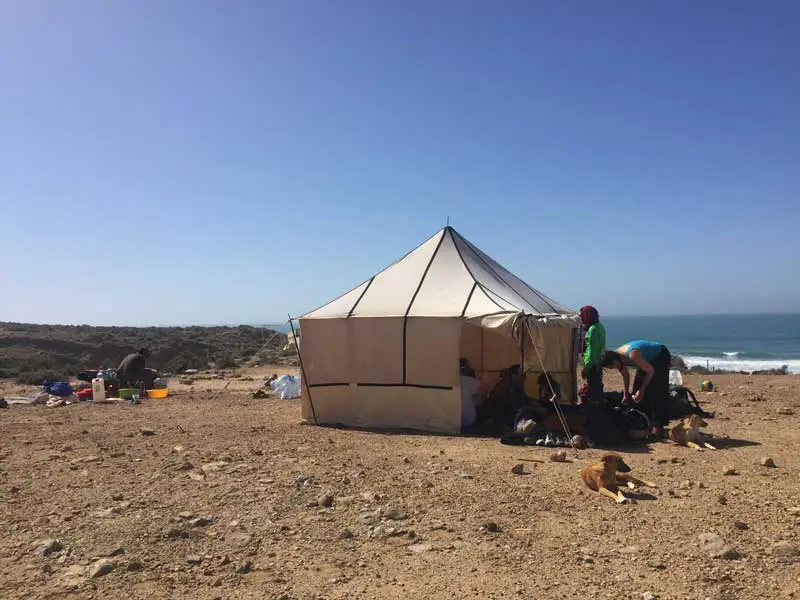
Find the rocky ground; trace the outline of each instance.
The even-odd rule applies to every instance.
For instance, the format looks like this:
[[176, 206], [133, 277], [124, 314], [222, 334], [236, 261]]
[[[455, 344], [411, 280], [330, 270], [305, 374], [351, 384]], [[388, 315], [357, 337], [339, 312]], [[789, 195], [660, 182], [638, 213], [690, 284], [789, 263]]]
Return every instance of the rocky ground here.
[[[717, 415], [709, 424], [722, 450], [699, 452], [662, 443], [624, 453], [635, 474], [657, 482], [659, 489], [640, 493], [638, 503], [620, 506], [583, 488], [578, 469], [600, 454], [600, 450], [570, 451], [568, 463], [551, 463], [549, 449], [503, 447], [495, 439], [358, 432], [300, 425], [298, 402], [251, 398], [265, 372], [252, 372], [253, 381], [199, 380], [191, 385], [175, 384], [171, 398], [134, 405], [74, 405], [58, 408], [16, 406], [0, 411], [0, 597], [5, 598], [460, 598], [708, 598], [717, 599], [800, 597], [799, 547], [800, 477], [800, 377], [722, 376], [714, 378], [722, 392], [700, 396]], [[25, 391], [12, 384], [0, 386], [0, 396]], [[512, 467], [521, 463], [525, 474], [512, 474]], [[762, 466], [764, 456], [773, 459], [775, 467]]]

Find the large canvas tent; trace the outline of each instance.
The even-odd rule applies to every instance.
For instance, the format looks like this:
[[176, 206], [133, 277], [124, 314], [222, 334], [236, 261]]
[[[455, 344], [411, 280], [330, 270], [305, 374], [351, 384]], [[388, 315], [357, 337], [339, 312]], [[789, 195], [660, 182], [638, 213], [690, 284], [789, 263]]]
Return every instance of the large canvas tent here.
[[[532, 375], [545, 370], [561, 384], [563, 398], [576, 397], [576, 335], [579, 319], [574, 311], [564, 308], [508, 271], [450, 227], [446, 227], [389, 267], [333, 301], [299, 318], [301, 335], [300, 353], [303, 370], [302, 417], [307, 422], [374, 428], [404, 428], [457, 433], [460, 429], [461, 406], [459, 357], [469, 358], [481, 379], [490, 383], [499, 377], [500, 370], [518, 362]], [[536, 393], [536, 377], [528, 377], [529, 393]]]

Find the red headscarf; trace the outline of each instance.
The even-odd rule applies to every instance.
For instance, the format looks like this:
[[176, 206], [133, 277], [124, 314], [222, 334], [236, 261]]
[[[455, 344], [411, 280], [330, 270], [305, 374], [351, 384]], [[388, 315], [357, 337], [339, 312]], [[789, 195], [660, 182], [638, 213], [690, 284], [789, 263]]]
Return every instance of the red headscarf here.
[[580, 317], [584, 327], [583, 328], [581, 346], [582, 352], [584, 352], [586, 343], [585, 340], [586, 331], [593, 325], [599, 323], [599, 314], [596, 308], [590, 305], [586, 305], [579, 309]]

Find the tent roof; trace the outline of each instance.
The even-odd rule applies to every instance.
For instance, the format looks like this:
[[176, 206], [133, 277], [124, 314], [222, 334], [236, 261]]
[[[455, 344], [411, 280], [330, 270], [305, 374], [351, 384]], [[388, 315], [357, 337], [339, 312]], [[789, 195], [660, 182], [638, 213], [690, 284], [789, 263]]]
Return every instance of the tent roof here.
[[304, 315], [302, 319], [363, 317], [457, 317], [472, 318], [501, 313], [524, 313], [535, 317], [574, 318], [577, 313], [561, 306], [514, 275], [448, 226], [443, 229], [396, 262], [357, 287], [325, 305]]

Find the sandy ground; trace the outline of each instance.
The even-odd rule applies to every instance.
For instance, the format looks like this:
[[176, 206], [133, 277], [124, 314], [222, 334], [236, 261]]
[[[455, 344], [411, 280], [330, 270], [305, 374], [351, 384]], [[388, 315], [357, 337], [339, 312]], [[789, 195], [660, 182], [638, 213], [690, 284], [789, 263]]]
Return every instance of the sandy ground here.
[[[225, 381], [203, 379], [192, 386], [174, 385], [172, 397], [135, 406], [82, 404], [58, 408], [15, 406], [0, 412], [0, 598], [285, 598], [624, 598], [727, 599], [800, 597], [800, 540], [799, 377], [715, 376], [721, 393], [700, 396], [717, 415], [709, 427], [724, 449], [701, 452], [660, 443], [624, 454], [635, 473], [660, 485], [649, 497], [643, 490], [636, 505], [617, 505], [583, 488], [577, 470], [601, 453], [598, 449], [570, 453], [571, 463], [549, 463], [550, 449], [504, 447], [493, 439], [361, 432], [300, 425], [298, 401], [254, 400], [250, 395], [269, 368], [223, 388]], [[0, 394], [11, 395], [25, 390], [5, 383]], [[511, 467], [523, 462], [527, 474], [512, 475]], [[775, 460], [775, 469], [759, 464], [765, 455]], [[738, 474], [722, 475], [730, 465]]]

